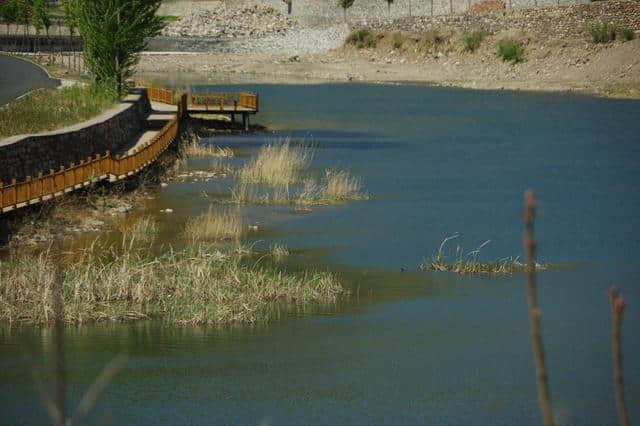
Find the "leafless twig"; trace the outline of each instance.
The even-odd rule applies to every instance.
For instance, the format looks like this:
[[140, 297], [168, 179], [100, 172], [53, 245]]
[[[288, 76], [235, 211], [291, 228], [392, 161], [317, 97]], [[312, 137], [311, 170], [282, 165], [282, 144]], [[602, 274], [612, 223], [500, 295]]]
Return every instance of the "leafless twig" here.
[[624, 397], [623, 360], [621, 345], [621, 329], [625, 304], [624, 300], [620, 294], [617, 287], [614, 286], [609, 289], [609, 298], [611, 303], [612, 315], [612, 352], [616, 401], [619, 423], [622, 426], [630, 426], [630, 420]]
[[525, 225], [524, 242], [527, 259], [528, 297], [529, 303], [531, 335], [531, 339], [536, 367], [537, 379], [538, 395], [544, 426], [551, 426], [554, 424], [551, 404], [551, 399], [548, 382], [544, 349], [541, 332], [540, 317], [541, 316], [537, 298], [536, 283], [536, 242], [534, 236], [534, 229], [535, 215], [537, 204], [534, 193], [529, 189], [525, 195], [525, 206], [524, 221]]

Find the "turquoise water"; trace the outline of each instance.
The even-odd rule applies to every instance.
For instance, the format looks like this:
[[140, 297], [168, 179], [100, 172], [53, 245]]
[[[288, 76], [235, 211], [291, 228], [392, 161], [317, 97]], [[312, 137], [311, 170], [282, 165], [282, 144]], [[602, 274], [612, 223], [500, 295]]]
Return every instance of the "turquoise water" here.
[[[292, 313], [267, 326], [226, 329], [167, 327], [155, 322], [86, 326], [66, 331], [70, 406], [74, 406], [105, 363], [119, 352], [128, 354], [128, 362], [95, 407], [93, 424], [536, 424], [539, 418], [523, 276], [471, 277], [417, 271], [417, 265], [436, 251], [443, 238], [457, 231], [461, 236], [451, 243], [469, 251], [490, 239], [479, 255], [484, 260], [523, 255], [521, 214], [524, 189], [534, 188], [541, 199], [537, 230], [540, 260], [557, 266], [539, 275], [539, 291], [553, 402], [559, 425], [603, 425], [616, 423], [611, 377], [609, 304], [605, 292], [613, 282], [621, 286], [627, 305], [623, 334], [626, 388], [631, 418], [640, 418], [640, 308], [640, 267], [638, 263], [640, 218], [640, 103], [572, 95], [473, 91], [412, 85], [330, 85], [241, 87], [260, 92], [262, 112], [253, 120], [275, 131], [247, 136], [216, 137], [211, 144], [250, 147], [237, 161], [243, 161], [265, 140], [292, 137], [314, 144], [313, 171], [319, 174], [327, 167], [346, 168], [361, 179], [373, 199], [317, 208], [305, 215], [284, 206], [249, 207], [245, 212], [261, 229], [250, 239], [259, 249], [280, 241], [292, 250], [292, 264], [335, 270], [354, 291], [350, 302], [315, 312]], [[51, 356], [48, 330], [0, 327], [0, 424], [41, 424], [46, 417], [22, 354], [27, 353], [46, 363]], [[161, 231], [170, 237], [187, 217], [205, 210], [216, 195], [229, 193], [230, 179], [172, 185], [161, 191], [155, 207], [171, 207], [176, 211]]]

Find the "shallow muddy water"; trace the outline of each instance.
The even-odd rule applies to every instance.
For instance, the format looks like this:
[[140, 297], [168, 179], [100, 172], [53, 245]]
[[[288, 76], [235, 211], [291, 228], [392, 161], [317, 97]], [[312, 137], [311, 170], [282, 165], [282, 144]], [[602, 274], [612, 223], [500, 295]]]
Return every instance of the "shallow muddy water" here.
[[[335, 270], [353, 291], [351, 300], [336, 307], [286, 314], [268, 326], [224, 328], [169, 327], [157, 322], [87, 326], [67, 329], [68, 405], [73, 407], [106, 362], [120, 352], [128, 354], [128, 361], [100, 399], [91, 419], [94, 424], [540, 424], [532, 354], [529, 342], [524, 276], [476, 277], [417, 271], [418, 263], [434, 254], [445, 236], [461, 233], [448, 247], [462, 246], [465, 253], [491, 239], [481, 251], [483, 261], [522, 255], [522, 211], [524, 189], [534, 188], [541, 200], [536, 232], [539, 243], [539, 259], [555, 266], [539, 275], [539, 292], [552, 395], [558, 425], [603, 425], [616, 423], [611, 374], [607, 289], [613, 282], [621, 286], [627, 304], [623, 334], [626, 388], [631, 418], [640, 418], [640, 265], [638, 261], [640, 219], [640, 102], [599, 99], [575, 95], [477, 91], [411, 86], [336, 84], [332, 85], [228, 87], [211, 90], [249, 89], [260, 92], [262, 112], [254, 120], [274, 132], [210, 138], [209, 143], [233, 147], [240, 155], [228, 162], [241, 165], [265, 141], [283, 138], [303, 139], [314, 146], [312, 172], [321, 175], [325, 168], [345, 168], [360, 178], [373, 199], [320, 207], [302, 215], [289, 206], [252, 206], [243, 209], [250, 223], [259, 226], [246, 240], [260, 250], [278, 241], [292, 250], [287, 262], [294, 266]], [[2, 326], [0, 336], [0, 424], [42, 424], [46, 417], [22, 354], [29, 353], [46, 364], [50, 359], [50, 330]], [[206, 210], [213, 201], [228, 198], [232, 178], [217, 178], [206, 182], [170, 183], [147, 208], [161, 219], [160, 241], [180, 246], [185, 219]], [[205, 170], [210, 159], [189, 160], [190, 169]], [[170, 216], [156, 213], [165, 207], [175, 210]]]

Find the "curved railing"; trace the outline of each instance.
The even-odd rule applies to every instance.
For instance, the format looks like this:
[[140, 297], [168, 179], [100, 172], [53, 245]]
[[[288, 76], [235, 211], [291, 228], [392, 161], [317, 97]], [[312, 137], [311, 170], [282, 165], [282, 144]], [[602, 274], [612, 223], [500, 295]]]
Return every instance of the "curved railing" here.
[[[187, 96], [183, 94], [180, 98], [177, 114], [148, 142], [123, 156], [119, 155], [113, 156], [108, 150], [104, 155], [98, 154], [85, 160], [81, 160], [79, 164], [71, 163], [69, 167], [61, 166], [58, 171], [51, 170], [48, 174], [39, 173], [36, 177], [28, 176], [24, 182], [17, 182], [14, 178], [7, 187], [0, 183], [0, 213], [9, 211], [48, 200], [99, 181], [104, 180], [114, 181], [123, 179], [140, 171], [157, 159], [175, 139], [179, 132], [180, 123], [187, 110]], [[158, 99], [168, 99], [169, 92], [173, 103], [173, 92], [167, 90], [150, 93], [148, 98], [164, 102]]]

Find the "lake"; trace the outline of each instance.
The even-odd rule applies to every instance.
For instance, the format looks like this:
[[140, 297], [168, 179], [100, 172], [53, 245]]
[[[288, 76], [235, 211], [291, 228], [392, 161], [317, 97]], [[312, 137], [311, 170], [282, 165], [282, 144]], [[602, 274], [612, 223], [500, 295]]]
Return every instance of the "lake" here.
[[[68, 405], [73, 407], [103, 367], [112, 357], [125, 352], [129, 359], [97, 403], [91, 424], [370, 424], [507, 425], [540, 423], [533, 357], [530, 344], [525, 277], [521, 274], [502, 276], [469, 276], [417, 270], [420, 263], [434, 254], [445, 237], [460, 233], [445, 249], [467, 253], [489, 240], [478, 255], [485, 261], [522, 256], [522, 215], [524, 190], [533, 188], [541, 201], [536, 226], [540, 260], [553, 266], [537, 276], [553, 406], [559, 425], [616, 425], [610, 349], [610, 309], [606, 290], [614, 283], [620, 286], [627, 304], [623, 333], [626, 397], [632, 419], [640, 416], [640, 264], [636, 258], [640, 250], [640, 102], [594, 98], [582, 95], [468, 90], [411, 85], [327, 84], [321, 85], [219, 86], [210, 90], [252, 90], [260, 93], [261, 111], [252, 121], [266, 126], [270, 131], [244, 135], [217, 136], [204, 142], [238, 149], [236, 164], [247, 160], [264, 143], [282, 139], [303, 140], [314, 147], [312, 171], [320, 176], [326, 168], [346, 169], [360, 178], [372, 199], [316, 208], [304, 215], [287, 206], [248, 206], [243, 213], [260, 228], [246, 240], [260, 251], [277, 242], [290, 248], [289, 266], [334, 270], [352, 291], [350, 299], [336, 306], [286, 313], [269, 325], [249, 327], [172, 327], [153, 321], [125, 324], [102, 324], [67, 329]], [[51, 329], [0, 326], [0, 424], [43, 424], [47, 415], [33, 385], [27, 353], [46, 365], [51, 357]], [[174, 215], [160, 215], [162, 241], [173, 241], [187, 218], [205, 211], [213, 200], [228, 198], [232, 178], [173, 184], [159, 190], [148, 211], [172, 207]], [[192, 159], [189, 168], [206, 169], [210, 160]]]

